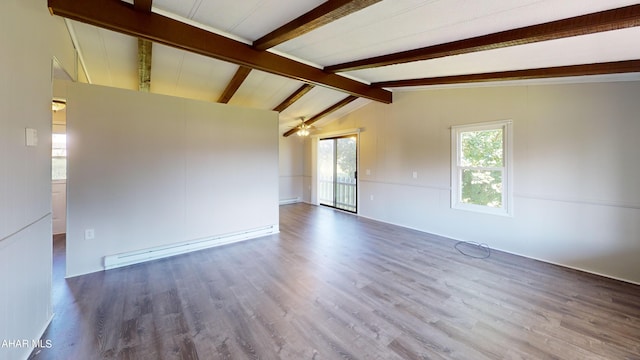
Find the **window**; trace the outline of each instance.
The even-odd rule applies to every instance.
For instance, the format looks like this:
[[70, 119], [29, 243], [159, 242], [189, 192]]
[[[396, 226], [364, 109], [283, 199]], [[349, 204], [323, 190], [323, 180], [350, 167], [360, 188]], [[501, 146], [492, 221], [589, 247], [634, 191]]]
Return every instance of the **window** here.
[[504, 215], [512, 215], [511, 174], [511, 121], [501, 121], [488, 123], [458, 126], [452, 127], [452, 208]]
[[52, 180], [66, 180], [66, 169], [67, 165], [66, 152], [66, 134], [52, 134]]

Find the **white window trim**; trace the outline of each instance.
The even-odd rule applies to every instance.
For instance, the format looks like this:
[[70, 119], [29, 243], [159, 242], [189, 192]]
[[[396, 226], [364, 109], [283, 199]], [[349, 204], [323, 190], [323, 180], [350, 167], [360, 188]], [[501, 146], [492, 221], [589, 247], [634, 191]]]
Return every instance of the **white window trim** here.
[[[451, 127], [451, 207], [455, 209], [513, 217], [513, 177], [512, 124], [512, 120], [503, 120], [501, 121], [496, 121], [454, 126]], [[503, 128], [503, 156], [504, 156], [502, 169], [503, 173], [503, 187], [502, 200], [503, 206], [500, 208], [494, 208], [480, 205], [463, 203], [461, 200], [461, 171], [462, 167], [459, 164], [461, 147], [460, 140], [460, 133], [464, 132], [473, 131], [491, 130]]]
[[361, 199], [360, 190], [360, 157], [361, 152], [360, 145], [361, 144], [360, 135], [362, 128], [349, 128], [351, 129], [346, 129], [329, 132], [324, 132], [308, 136], [311, 140], [311, 172], [312, 172], [311, 176], [310, 203], [316, 205], [320, 206], [318, 191], [320, 184], [317, 167], [318, 167], [319, 157], [318, 147], [320, 139], [352, 135], [357, 135], [357, 153], [358, 155], [356, 159], [357, 163], [356, 167], [359, 171], [357, 179], [357, 213], [360, 213], [360, 203]]

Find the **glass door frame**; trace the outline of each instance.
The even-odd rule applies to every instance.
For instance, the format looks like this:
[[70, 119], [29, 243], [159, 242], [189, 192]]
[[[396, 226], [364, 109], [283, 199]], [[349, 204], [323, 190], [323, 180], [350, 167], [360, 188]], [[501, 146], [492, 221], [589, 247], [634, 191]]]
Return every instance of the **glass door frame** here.
[[[316, 157], [314, 173], [316, 178], [315, 184], [316, 188], [316, 199], [315, 203], [318, 205], [324, 206], [351, 213], [357, 214], [359, 209], [359, 174], [360, 144], [359, 129], [346, 132], [327, 134], [321, 134], [316, 136], [315, 147]], [[335, 206], [337, 202], [336, 198], [337, 194], [337, 169], [337, 139], [355, 138], [355, 149], [356, 153], [355, 160], [355, 172], [354, 176], [355, 180], [355, 202], [354, 206], [355, 210], [351, 210]], [[321, 187], [320, 183], [321, 181], [319, 174], [320, 155], [319, 146], [321, 140], [335, 140], [334, 145], [334, 159], [333, 164], [334, 170], [333, 191], [334, 205], [325, 204], [320, 202], [319, 190]]]

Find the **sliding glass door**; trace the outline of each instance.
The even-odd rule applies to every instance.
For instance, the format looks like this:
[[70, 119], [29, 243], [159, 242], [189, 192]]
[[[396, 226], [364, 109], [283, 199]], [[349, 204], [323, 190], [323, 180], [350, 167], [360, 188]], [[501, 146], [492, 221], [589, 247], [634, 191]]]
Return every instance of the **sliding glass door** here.
[[318, 168], [319, 188], [318, 194], [320, 204], [352, 212], [357, 212], [357, 137], [353, 135], [341, 137], [324, 139], [319, 140], [318, 152], [319, 156]]

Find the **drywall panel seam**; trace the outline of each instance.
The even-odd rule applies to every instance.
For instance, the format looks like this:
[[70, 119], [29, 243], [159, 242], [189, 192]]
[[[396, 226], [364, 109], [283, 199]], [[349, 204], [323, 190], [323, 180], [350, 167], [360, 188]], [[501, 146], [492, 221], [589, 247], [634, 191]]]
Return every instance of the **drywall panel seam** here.
[[634, 209], [640, 210], [640, 204], [628, 202], [612, 201], [592, 199], [565, 198], [554, 196], [548, 196], [535, 194], [517, 193], [513, 195], [519, 198], [523, 198], [537, 200], [541, 200], [567, 203], [588, 205], [595, 206], [599, 206]]
[[431, 185], [418, 184], [414, 184], [399, 182], [388, 182], [384, 181], [366, 180], [358, 180], [362, 183], [381, 184], [388, 185], [401, 186], [405, 186], [419, 188], [430, 189], [444, 191], [451, 191], [451, 187], [446, 187]]
[[38, 219], [28, 224], [14, 232], [1, 239], [0, 238], [0, 243], [6, 241], [4, 240], [8, 240], [23, 231], [24, 231], [34, 225], [46, 218], [52, 214], [53, 213], [49, 212], [44, 215]]

